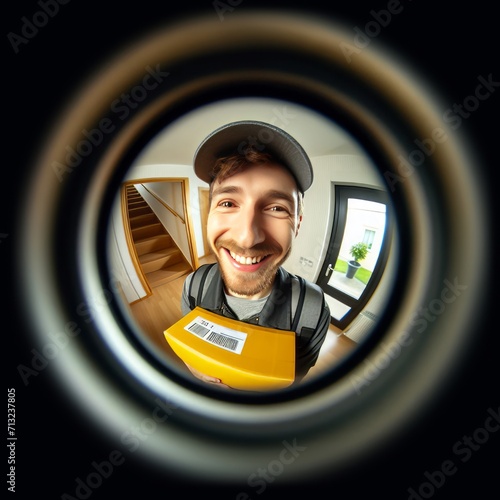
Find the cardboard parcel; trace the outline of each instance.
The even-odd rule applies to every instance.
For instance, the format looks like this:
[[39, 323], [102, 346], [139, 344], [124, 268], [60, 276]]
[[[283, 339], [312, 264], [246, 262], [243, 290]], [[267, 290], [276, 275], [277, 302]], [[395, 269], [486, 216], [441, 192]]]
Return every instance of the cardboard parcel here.
[[295, 376], [295, 332], [280, 330], [251, 324], [221, 316], [201, 308], [197, 307], [163, 332], [164, 336], [175, 353], [187, 364], [205, 374], [219, 378], [222, 382], [235, 389], [253, 391], [274, 390], [284, 388], [292, 384]]

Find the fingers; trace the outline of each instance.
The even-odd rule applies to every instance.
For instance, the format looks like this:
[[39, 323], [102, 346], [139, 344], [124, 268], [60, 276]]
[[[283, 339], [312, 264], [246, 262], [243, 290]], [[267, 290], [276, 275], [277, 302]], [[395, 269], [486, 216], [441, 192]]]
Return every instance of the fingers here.
[[205, 374], [187, 364], [186, 365], [193, 375], [200, 380], [206, 383], [213, 384], [223, 387], [229, 388], [227, 385], [223, 384], [219, 378], [213, 377]]

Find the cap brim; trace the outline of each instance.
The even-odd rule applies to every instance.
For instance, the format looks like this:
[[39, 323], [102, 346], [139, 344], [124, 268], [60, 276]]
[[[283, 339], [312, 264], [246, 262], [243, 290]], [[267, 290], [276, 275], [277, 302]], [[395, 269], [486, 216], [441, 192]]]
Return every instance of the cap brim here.
[[239, 121], [227, 124], [217, 129], [205, 138], [196, 151], [194, 158], [194, 171], [199, 178], [208, 183], [212, 181], [211, 172], [217, 159], [235, 152], [243, 152], [248, 146], [253, 145], [260, 151], [269, 153], [290, 170], [297, 182], [300, 191], [305, 192], [311, 185], [313, 181], [313, 170], [308, 156], [300, 144], [285, 131], [273, 125], [258, 121]]

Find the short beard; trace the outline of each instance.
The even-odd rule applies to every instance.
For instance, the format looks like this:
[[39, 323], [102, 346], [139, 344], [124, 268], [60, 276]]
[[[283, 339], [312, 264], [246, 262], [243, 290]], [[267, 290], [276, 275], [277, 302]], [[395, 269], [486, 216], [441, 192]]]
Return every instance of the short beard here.
[[[251, 297], [260, 293], [273, 285], [279, 267], [284, 263], [291, 253], [291, 246], [283, 257], [277, 262], [271, 266], [260, 269], [252, 273], [247, 273], [243, 272], [239, 273], [239, 278], [233, 279], [224, 269], [220, 262], [218, 251], [214, 252], [219, 263], [219, 267], [224, 285], [228, 294], [235, 296]], [[251, 249], [255, 255], [261, 255], [266, 254], [271, 256], [281, 252], [281, 247], [269, 245], [257, 246]], [[217, 249], [224, 248], [233, 251], [238, 254], [246, 254], [250, 253], [239, 250], [229, 242], [217, 241], [215, 245]]]

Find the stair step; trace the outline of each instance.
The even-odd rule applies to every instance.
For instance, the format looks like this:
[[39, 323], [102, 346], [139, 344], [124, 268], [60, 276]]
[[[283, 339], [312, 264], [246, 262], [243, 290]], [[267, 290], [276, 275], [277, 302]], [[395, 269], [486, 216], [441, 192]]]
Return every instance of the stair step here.
[[127, 201], [130, 203], [135, 202], [133, 203], [138, 202], [145, 201], [145, 200], [138, 192], [137, 194], [130, 195], [132, 194], [127, 194]]
[[152, 212], [140, 215], [135, 215], [129, 219], [131, 229], [134, 229], [148, 225], [150, 225], [158, 221], [157, 216]]
[[164, 233], [165, 229], [160, 222], [156, 222], [158, 223], [149, 224], [138, 228], [132, 229], [132, 235], [134, 242], [147, 238], [160, 235], [160, 234]]
[[142, 200], [133, 201], [135, 200], [129, 201], [128, 202], [128, 207], [129, 211], [131, 209], [146, 207], [149, 207], [145, 200], [141, 199]]
[[175, 264], [167, 268], [155, 271], [147, 274], [147, 278], [149, 283], [152, 287], [156, 287], [178, 278], [191, 272], [191, 269], [189, 265], [183, 261]]
[[152, 252], [141, 255], [139, 259], [143, 270], [146, 274], [155, 271], [168, 267], [181, 261], [182, 259], [182, 255], [179, 249], [175, 247], [172, 247], [159, 252]]
[[150, 237], [139, 240], [135, 242], [137, 253], [140, 256], [147, 253], [156, 251], [164, 249], [169, 247], [172, 245], [173, 241], [170, 235], [166, 233]]
[[130, 219], [136, 216], [151, 213], [153, 213], [152, 209], [148, 206], [141, 206], [143, 207], [133, 208], [129, 209], [129, 217]]

